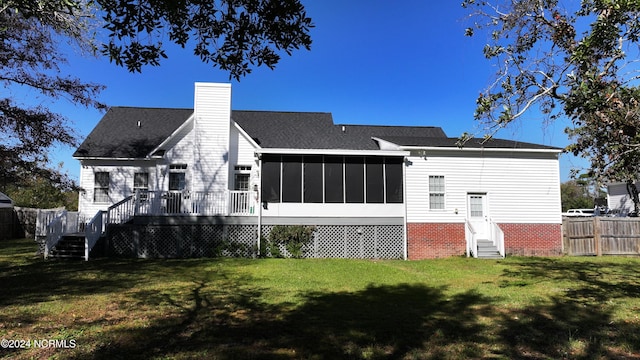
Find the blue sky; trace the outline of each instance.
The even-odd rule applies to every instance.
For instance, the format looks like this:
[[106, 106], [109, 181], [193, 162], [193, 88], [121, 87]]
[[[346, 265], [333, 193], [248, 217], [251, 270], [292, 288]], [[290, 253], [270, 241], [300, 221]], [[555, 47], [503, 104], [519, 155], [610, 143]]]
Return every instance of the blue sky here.
[[[469, 26], [468, 13], [460, 6], [460, 2], [411, 0], [395, 2], [376, 0], [363, 1], [302, 0], [316, 27], [312, 31], [313, 44], [311, 51], [297, 51], [290, 57], [284, 56], [275, 69], [257, 69], [239, 82], [229, 80], [228, 74], [203, 63], [188, 49], [168, 47], [169, 59], [164, 60], [159, 67], [148, 67], [140, 74], [133, 74], [110, 63], [105, 59], [90, 59], [71, 56], [68, 71], [86, 81], [107, 85], [99, 99], [110, 106], [175, 107], [192, 108], [194, 82], [232, 82], [232, 108], [238, 110], [267, 110], [332, 112], [335, 123], [440, 126], [450, 136], [455, 137], [464, 132], [475, 132], [478, 125], [473, 118], [476, 97], [493, 79], [494, 65], [482, 55], [483, 37], [464, 37], [464, 29]], [[500, 133], [496, 137], [562, 147], [569, 143], [563, 131], [568, 123], [560, 122], [546, 124], [533, 112]], [[75, 107], [62, 101], [52, 106], [71, 120], [78, 133], [84, 138], [104, 115], [98, 111]], [[80, 164], [70, 156], [75, 149], [63, 148], [51, 152], [51, 163], [63, 162], [70, 176], [77, 179]], [[563, 181], [568, 179], [570, 168], [584, 166], [584, 161], [561, 155], [561, 175]]]

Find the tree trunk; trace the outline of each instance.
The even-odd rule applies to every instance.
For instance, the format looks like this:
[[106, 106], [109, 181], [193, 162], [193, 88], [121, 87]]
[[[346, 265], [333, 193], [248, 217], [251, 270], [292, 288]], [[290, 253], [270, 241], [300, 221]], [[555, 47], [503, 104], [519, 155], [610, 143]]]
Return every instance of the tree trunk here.
[[634, 210], [633, 212], [628, 215], [637, 218], [640, 211], [640, 202], [639, 193], [634, 180], [627, 180], [626, 187], [627, 187], [627, 191], [634, 204]]

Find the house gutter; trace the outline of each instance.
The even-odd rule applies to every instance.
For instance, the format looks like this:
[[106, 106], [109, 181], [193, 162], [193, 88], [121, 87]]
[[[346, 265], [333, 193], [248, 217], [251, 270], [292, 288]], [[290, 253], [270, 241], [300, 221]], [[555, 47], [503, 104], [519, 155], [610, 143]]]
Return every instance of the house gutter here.
[[80, 157], [74, 156], [73, 158], [77, 160], [97, 160], [128, 161], [151, 161], [159, 159], [155, 157], [133, 158], [129, 158], [107, 157]]
[[366, 150], [335, 149], [302, 149], [280, 148], [269, 148], [267, 149], [257, 149], [254, 151], [258, 154], [263, 154], [310, 155], [340, 155], [349, 156], [353, 155], [358, 156], [410, 156], [410, 151], [402, 151]]
[[402, 146], [401, 149], [407, 151], [451, 151], [453, 150], [471, 152], [511, 152], [534, 153], [560, 153], [564, 150], [560, 149], [542, 149], [520, 148], [499, 148], [483, 147], [479, 148], [463, 147], [444, 147], [422, 146]]

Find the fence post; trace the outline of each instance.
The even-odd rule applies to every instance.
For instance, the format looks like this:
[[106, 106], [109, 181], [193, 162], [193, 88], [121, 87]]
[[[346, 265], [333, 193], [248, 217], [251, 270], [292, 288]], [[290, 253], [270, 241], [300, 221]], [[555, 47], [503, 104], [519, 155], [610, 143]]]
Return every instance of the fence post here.
[[[567, 224], [568, 220], [567, 219], [563, 217], [562, 220], [561, 230], [562, 232], [562, 241], [561, 250], [562, 254], [569, 254], [569, 244], [567, 232]], [[468, 250], [467, 252], [467, 258], [468, 256]]]
[[600, 218], [596, 216], [593, 221], [594, 240], [595, 244], [595, 248], [596, 256], [602, 256], [601, 245], [601, 233], [602, 231]]

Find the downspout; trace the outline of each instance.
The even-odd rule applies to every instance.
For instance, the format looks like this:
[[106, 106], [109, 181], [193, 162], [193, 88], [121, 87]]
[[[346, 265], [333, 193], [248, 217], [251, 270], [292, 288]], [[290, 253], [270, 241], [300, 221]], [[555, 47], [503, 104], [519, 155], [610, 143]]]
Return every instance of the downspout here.
[[408, 157], [403, 157], [403, 168], [402, 166], [403, 172], [403, 201], [404, 205], [403, 224], [403, 256], [404, 260], [408, 260], [408, 237], [407, 233], [408, 229], [407, 222], [407, 201], [406, 178], [406, 170]]
[[257, 242], [257, 248], [258, 256], [261, 256], [261, 240], [262, 212], [261, 190], [262, 181], [262, 156], [260, 153], [258, 156], [258, 192], [256, 202], [257, 200], [258, 216]]

